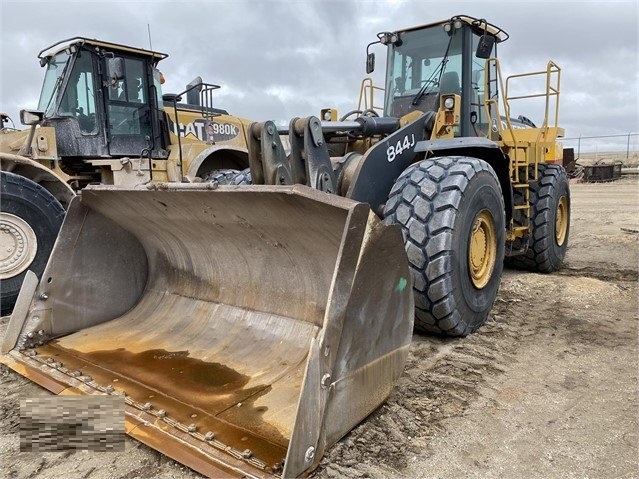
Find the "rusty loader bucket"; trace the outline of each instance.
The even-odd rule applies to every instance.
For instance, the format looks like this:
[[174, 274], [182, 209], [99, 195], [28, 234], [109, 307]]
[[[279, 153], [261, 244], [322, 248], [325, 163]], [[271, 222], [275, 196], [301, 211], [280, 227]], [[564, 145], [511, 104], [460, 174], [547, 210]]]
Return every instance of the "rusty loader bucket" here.
[[125, 394], [127, 434], [208, 476], [295, 477], [308, 473], [318, 464], [324, 451], [386, 400], [405, 363], [413, 325], [413, 297], [400, 229], [382, 224], [367, 205], [302, 186], [214, 186], [198, 184], [126, 189], [102, 186], [88, 187], [72, 202], [50, 260], [40, 282], [32, 274], [27, 276], [2, 344], [2, 362], [57, 394]]

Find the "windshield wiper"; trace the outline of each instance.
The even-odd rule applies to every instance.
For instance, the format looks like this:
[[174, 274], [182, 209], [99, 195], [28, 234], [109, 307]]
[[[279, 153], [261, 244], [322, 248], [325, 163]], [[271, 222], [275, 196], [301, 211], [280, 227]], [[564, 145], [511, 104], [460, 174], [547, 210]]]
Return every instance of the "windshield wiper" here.
[[433, 87], [438, 84], [439, 80], [437, 83], [434, 81], [434, 77], [439, 73], [439, 78], [441, 80], [441, 75], [440, 70], [443, 74], [444, 65], [447, 60], [445, 56], [440, 63], [437, 68], [425, 82], [413, 99], [412, 101], [412, 105], [415, 106], [419, 104], [423, 96], [427, 93], [428, 89]]
[[446, 64], [448, 61], [449, 52], [452, 41], [452, 35], [451, 35], [443, 58], [437, 67], [424, 84], [420, 89], [411, 102], [413, 106], [417, 106], [421, 101], [421, 100], [426, 93], [430, 85], [430, 89], [436, 85], [433, 81], [434, 77], [438, 74], [437, 84], [440, 84], [443, 73], [445, 69]]

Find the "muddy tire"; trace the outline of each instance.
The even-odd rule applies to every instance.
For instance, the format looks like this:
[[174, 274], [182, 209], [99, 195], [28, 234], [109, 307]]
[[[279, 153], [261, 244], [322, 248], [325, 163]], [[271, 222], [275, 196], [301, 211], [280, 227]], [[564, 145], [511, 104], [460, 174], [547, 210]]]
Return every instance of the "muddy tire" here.
[[250, 168], [247, 168], [238, 173], [238, 175], [232, 180], [230, 184], [233, 185], [247, 185], [252, 184], [251, 174], [250, 172]]
[[215, 182], [221, 185], [244, 185], [251, 184], [251, 178], [250, 169], [248, 168], [244, 170], [226, 169], [214, 170], [202, 176], [204, 182]]
[[220, 185], [226, 185], [231, 184], [231, 182], [240, 172], [239, 170], [231, 169], [222, 169], [218, 170], [213, 170], [201, 176], [204, 182], [214, 183], [214, 182]]
[[1, 295], [0, 308], [2, 316], [8, 314], [12, 311], [27, 270], [31, 270], [40, 278], [46, 265], [66, 212], [54, 196], [41, 186], [24, 177], [6, 172], [0, 172], [1, 195], [0, 210], [0, 289]]
[[[506, 266], [543, 273], [549, 273], [559, 270], [564, 260], [568, 242], [570, 219], [570, 197], [568, 177], [563, 167], [556, 165], [539, 164], [538, 169], [538, 180], [531, 183], [530, 192], [531, 218], [531, 235], [526, 253], [520, 256], [514, 256], [506, 259]], [[534, 179], [534, 169], [529, 172], [530, 177]], [[515, 215], [515, 224], [522, 223]], [[516, 243], [512, 249], [517, 249]]]
[[505, 226], [503, 197], [496, 174], [485, 161], [467, 157], [442, 157], [422, 161], [407, 168], [394, 184], [384, 209], [384, 222], [401, 224], [413, 282], [415, 301], [415, 328], [420, 331], [456, 336], [464, 336], [476, 330], [485, 322], [497, 295], [503, 264]]

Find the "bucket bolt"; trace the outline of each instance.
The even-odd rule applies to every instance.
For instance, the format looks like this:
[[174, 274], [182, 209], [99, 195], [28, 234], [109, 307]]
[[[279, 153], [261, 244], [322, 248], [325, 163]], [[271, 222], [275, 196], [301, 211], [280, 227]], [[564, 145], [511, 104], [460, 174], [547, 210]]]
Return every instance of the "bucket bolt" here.
[[314, 459], [315, 455], [315, 447], [311, 446], [306, 450], [305, 455], [305, 462], [310, 462]]
[[240, 453], [243, 458], [248, 459], [252, 457], [252, 452], [250, 449], [246, 449]]

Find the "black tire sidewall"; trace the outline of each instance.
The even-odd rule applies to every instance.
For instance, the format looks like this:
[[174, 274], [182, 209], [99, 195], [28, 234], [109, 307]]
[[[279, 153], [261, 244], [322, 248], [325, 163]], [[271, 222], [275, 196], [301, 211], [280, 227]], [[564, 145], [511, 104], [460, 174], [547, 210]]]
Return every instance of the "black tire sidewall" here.
[[[555, 271], [559, 270], [563, 262], [566, 252], [569, 239], [570, 227], [570, 200], [569, 187], [567, 177], [563, 168], [553, 165], [547, 165], [543, 171], [543, 175], [553, 178], [553, 182], [549, 186], [551, 191], [547, 222], [549, 231], [548, 236], [549, 246], [547, 259], [550, 264], [549, 268], [549, 272]], [[566, 197], [567, 208], [566, 212], [567, 216], [567, 229], [564, 241], [561, 247], [557, 242], [556, 235], [557, 231], [556, 226], [557, 210], [561, 196]], [[535, 216], [534, 220], [536, 223], [540, 220]], [[546, 187], [542, 186], [540, 189]]]
[[[478, 322], [483, 322], [486, 315], [486, 310], [491, 310], [500, 282], [503, 265], [504, 247], [504, 236], [505, 226], [503, 222], [503, 215], [496, 214], [503, 208], [499, 196], [500, 191], [495, 188], [493, 177], [484, 171], [478, 173], [464, 193], [459, 209], [454, 228], [459, 233], [452, 236], [453, 252], [460, 252], [457, 256], [453, 255], [453, 268], [458, 270], [452, 276], [456, 302], [462, 316], [473, 319], [468, 322], [472, 331]], [[496, 252], [494, 268], [488, 283], [481, 289], [476, 288], [472, 282], [468, 261], [471, 235], [475, 218], [484, 209], [488, 210], [493, 218], [496, 236]]]
[[[506, 258], [506, 266], [545, 274], [559, 271], [563, 263], [569, 242], [571, 213], [570, 192], [568, 177], [563, 166], [540, 163], [537, 167], [537, 181], [531, 182], [530, 195], [531, 219], [530, 218], [531, 233], [530, 237], [526, 238], [527, 250], [522, 254]], [[566, 198], [567, 231], [564, 241], [561, 246], [556, 243], [556, 231], [557, 207], [562, 196]], [[523, 239], [517, 239], [512, 244], [514, 250], [518, 250], [525, 245]], [[515, 225], [525, 224], [520, 213], [516, 218]], [[529, 171], [529, 176], [535, 174], [535, 168], [533, 164]]]
[[27, 270], [31, 270], [40, 278], [48, 261], [52, 249], [57, 237], [65, 212], [64, 208], [60, 204], [47, 190], [26, 178], [7, 172], [2, 172], [0, 211], [12, 214], [26, 221], [32, 229], [37, 239], [37, 251], [33, 260], [27, 269], [16, 276], [0, 281], [0, 285], [2, 301], [1, 306], [2, 314], [8, 313], [13, 307]]

